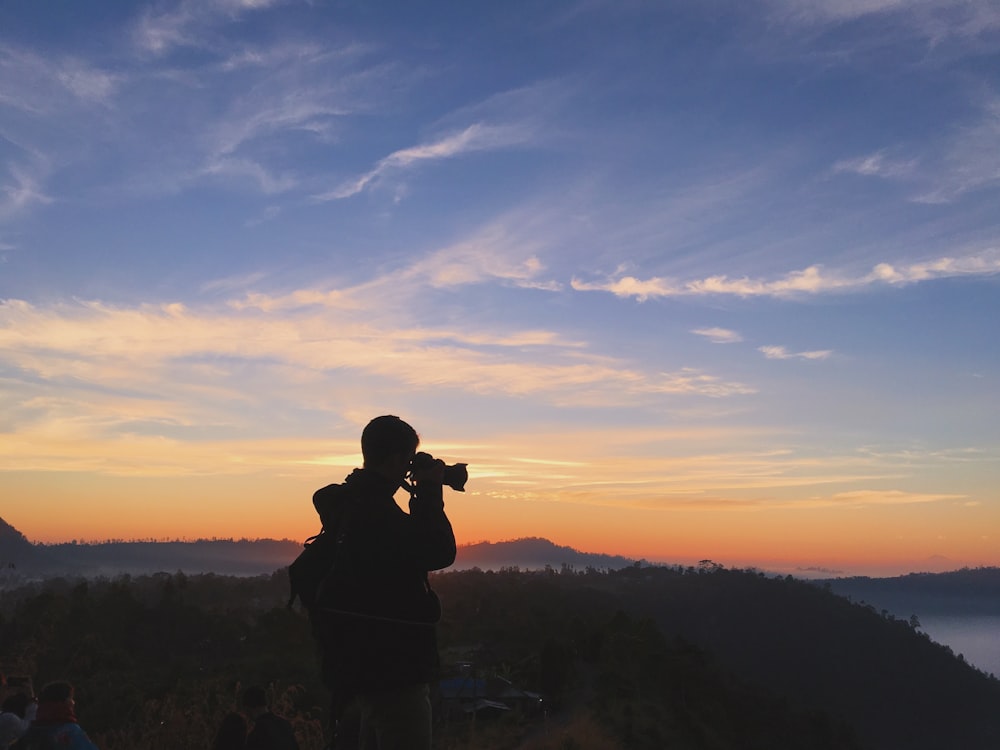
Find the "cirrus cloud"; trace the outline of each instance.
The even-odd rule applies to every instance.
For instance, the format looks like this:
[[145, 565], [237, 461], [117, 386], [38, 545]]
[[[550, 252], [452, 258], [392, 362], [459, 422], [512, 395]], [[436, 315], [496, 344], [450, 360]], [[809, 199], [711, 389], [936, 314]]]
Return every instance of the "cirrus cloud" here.
[[707, 328], [695, 329], [690, 332], [708, 339], [713, 343], [719, 343], [723, 344], [743, 342], [742, 336], [738, 333], [728, 329], [717, 327]]
[[314, 201], [321, 202], [349, 198], [373, 187], [389, 175], [400, 172], [421, 163], [452, 158], [472, 152], [496, 150], [526, 143], [531, 135], [523, 128], [506, 125], [488, 125], [481, 123], [474, 123], [461, 130], [428, 142], [398, 150], [381, 159], [370, 171], [329, 191], [312, 196]]
[[784, 346], [771, 345], [758, 347], [758, 351], [764, 354], [766, 358], [779, 360], [794, 359], [820, 360], [829, 358], [833, 354], [832, 350], [818, 350], [798, 352], [789, 352]]
[[902, 285], [963, 276], [989, 276], [1000, 274], [1000, 250], [990, 249], [979, 253], [956, 257], [947, 256], [931, 260], [898, 265], [879, 263], [868, 273], [859, 275], [829, 270], [817, 265], [790, 272], [775, 279], [733, 278], [723, 274], [685, 281], [659, 277], [640, 279], [630, 275], [614, 276], [602, 281], [589, 281], [573, 278], [570, 286], [576, 291], [605, 291], [624, 298], [632, 297], [640, 301], [663, 297], [721, 296], [786, 298], [800, 296], [863, 291], [879, 285]]

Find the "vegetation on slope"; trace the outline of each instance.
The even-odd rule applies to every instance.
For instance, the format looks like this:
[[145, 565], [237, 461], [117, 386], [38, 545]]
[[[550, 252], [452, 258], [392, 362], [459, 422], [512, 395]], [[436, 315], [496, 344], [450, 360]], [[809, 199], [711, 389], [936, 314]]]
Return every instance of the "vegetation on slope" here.
[[[809, 584], [707, 565], [695, 570], [633, 566], [617, 571], [459, 571], [432, 577], [446, 609], [439, 631], [445, 672], [471, 663], [480, 675], [498, 674], [545, 697], [546, 711], [514, 710], [493, 718], [446, 711], [440, 702], [435, 745], [442, 750], [521, 748], [528, 750], [680, 748], [721, 750], [779, 748], [995, 748], [1000, 737], [1000, 683], [972, 669], [901, 621], [892, 620]], [[36, 684], [63, 677], [77, 684], [80, 721], [103, 750], [205, 747], [225, 713], [235, 708], [240, 684], [269, 684], [278, 710], [291, 718], [305, 750], [321, 749], [327, 696], [318, 679], [307, 621], [303, 613], [284, 609], [288, 583], [283, 571], [253, 579], [174, 574], [92, 581], [54, 580], [0, 594], [0, 671], [33, 676]]]

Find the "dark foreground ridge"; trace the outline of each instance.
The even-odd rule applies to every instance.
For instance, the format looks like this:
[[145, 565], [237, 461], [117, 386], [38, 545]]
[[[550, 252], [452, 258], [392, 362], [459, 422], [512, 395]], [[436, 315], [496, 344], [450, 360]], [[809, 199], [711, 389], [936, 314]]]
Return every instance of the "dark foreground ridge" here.
[[[445, 608], [439, 635], [445, 669], [435, 692], [436, 747], [457, 750], [584, 748], [746, 750], [755, 748], [865, 750], [995, 749], [1000, 743], [1000, 682], [974, 669], [903, 621], [887, 616], [810, 583], [707, 564], [694, 568], [630, 566], [619, 570], [459, 571], [431, 576]], [[277, 710], [292, 719], [303, 748], [320, 750], [327, 695], [318, 680], [307, 618], [299, 610], [286, 610], [287, 578], [284, 569], [258, 577], [168, 574], [94, 581], [55, 579], [0, 593], [0, 663], [9, 674], [32, 675], [36, 685], [58, 677], [76, 683], [80, 719], [102, 750], [207, 747], [220, 719], [234, 707], [240, 684], [269, 684]]]

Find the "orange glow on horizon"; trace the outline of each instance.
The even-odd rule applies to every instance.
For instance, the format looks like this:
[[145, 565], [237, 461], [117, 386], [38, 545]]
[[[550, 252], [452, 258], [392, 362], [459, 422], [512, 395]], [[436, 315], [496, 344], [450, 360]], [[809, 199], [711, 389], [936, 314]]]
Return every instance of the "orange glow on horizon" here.
[[[986, 506], [960, 507], [935, 503], [863, 507], [831, 505], [805, 508], [738, 505], [727, 511], [714, 502], [705, 511], [687, 500], [679, 506], [654, 507], [498, 497], [471, 486], [466, 494], [447, 492], [446, 505], [460, 544], [538, 537], [585, 552], [614, 555], [660, 563], [693, 564], [707, 558], [728, 566], [784, 571], [813, 568], [854, 573], [898, 574], [910, 571], [1000, 564], [997, 546], [981, 529], [1000, 527]], [[329, 482], [329, 467], [317, 467], [304, 476], [180, 477], [159, 479], [98, 477], [94, 475], [5, 475], [22, 503], [4, 509], [0, 515], [34, 542], [97, 541], [117, 539], [283, 538], [300, 541], [318, 531], [318, 521], [311, 505], [312, 491]], [[61, 511], [68, 506], [79, 511], [71, 516]], [[396, 497], [405, 508], [405, 496], [401, 491]], [[485, 479], [477, 484], [492, 488]]]

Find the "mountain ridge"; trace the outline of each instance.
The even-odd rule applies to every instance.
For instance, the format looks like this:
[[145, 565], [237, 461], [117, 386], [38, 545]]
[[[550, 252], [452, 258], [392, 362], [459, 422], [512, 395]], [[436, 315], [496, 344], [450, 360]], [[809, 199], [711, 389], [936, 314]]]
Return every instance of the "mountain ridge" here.
[[[290, 564], [302, 549], [303, 543], [288, 539], [239, 539], [155, 540], [112, 540], [97, 542], [32, 543], [20, 532], [0, 517], [0, 585], [11, 585], [19, 581], [58, 576], [76, 576], [88, 578], [121, 574], [144, 574], [160, 572], [209, 573], [242, 576], [269, 574]], [[497, 542], [481, 542], [459, 545], [454, 570], [478, 568], [491, 569], [511, 568], [532, 569], [594, 568], [604, 570], [634, 565], [637, 561], [621, 556], [584, 552], [537, 536]]]
[[[302, 542], [286, 539], [111, 540], [100, 542], [33, 543], [12, 525], [0, 517], [0, 587], [10, 587], [26, 581], [61, 576], [89, 578], [169, 572], [247, 576], [270, 574], [289, 565], [302, 549]], [[907, 618], [911, 613], [926, 614], [942, 612], [1000, 614], [1000, 568], [977, 568], [938, 573], [914, 573], [885, 579], [859, 576], [810, 580], [815, 585], [830, 588], [834, 593], [856, 601], [863, 601]], [[539, 537], [523, 537], [495, 542], [481, 541], [459, 545], [453, 570], [552, 569], [556, 571], [612, 570], [635, 566], [644, 567], [651, 563], [619, 555], [586, 552]]]

